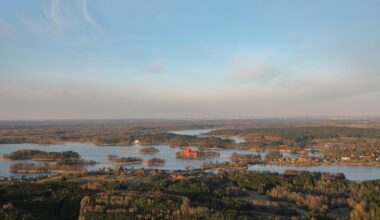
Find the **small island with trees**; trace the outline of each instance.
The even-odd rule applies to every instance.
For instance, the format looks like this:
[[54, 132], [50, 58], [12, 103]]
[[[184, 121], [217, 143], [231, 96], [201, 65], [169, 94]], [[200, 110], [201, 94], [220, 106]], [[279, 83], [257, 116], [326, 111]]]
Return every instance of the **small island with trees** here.
[[149, 166], [156, 166], [165, 164], [165, 159], [157, 158], [150, 158], [152, 159], [145, 160], [144, 163], [145, 164]]
[[176, 158], [181, 159], [195, 160], [199, 159], [216, 158], [220, 156], [220, 153], [212, 151], [194, 151], [189, 148], [186, 148], [182, 151], [176, 152]]
[[145, 147], [140, 149], [139, 148], [139, 153], [142, 154], [155, 154], [159, 153], [159, 149], [158, 149], [154, 147]]
[[94, 165], [98, 163], [94, 161], [83, 160], [80, 155], [76, 152], [71, 151], [55, 152], [48, 152], [37, 150], [30, 150], [26, 149], [24, 150], [20, 150], [7, 154], [3, 155], [3, 158], [11, 160], [28, 160], [42, 162], [44, 163], [29, 163], [25, 162], [15, 163], [10, 166], [9, 170], [14, 173], [52, 173], [75, 172], [79, 172], [83, 171], [85, 166]]
[[108, 155], [107, 157], [110, 162], [111, 160], [111, 164], [116, 165], [125, 165], [138, 164], [142, 164], [143, 162], [144, 161], [140, 158], [136, 157], [119, 157], [115, 155]]

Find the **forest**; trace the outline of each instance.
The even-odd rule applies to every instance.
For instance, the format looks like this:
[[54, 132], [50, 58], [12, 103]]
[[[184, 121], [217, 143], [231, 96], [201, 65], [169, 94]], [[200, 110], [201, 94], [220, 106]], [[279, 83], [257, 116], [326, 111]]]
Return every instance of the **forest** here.
[[0, 181], [0, 219], [232, 219], [290, 219], [380, 219], [380, 180], [357, 182], [348, 181], [342, 174], [313, 173], [298, 171], [288, 171], [283, 174], [242, 170], [224, 170], [217, 172], [203, 172], [195, 170], [183, 171], [147, 170], [143, 169], [127, 170], [118, 169], [114, 171], [96, 171], [74, 174], [62, 174], [50, 177], [42, 177], [35, 179], [12, 180], [12, 179]]
[[25, 150], [20, 150], [12, 152], [13, 153], [3, 155], [4, 158], [12, 160], [37, 160], [56, 161], [58, 160], [63, 161], [74, 160], [78, 160], [82, 157], [76, 152], [71, 151], [57, 152], [47, 152], [39, 150], [23, 149]]

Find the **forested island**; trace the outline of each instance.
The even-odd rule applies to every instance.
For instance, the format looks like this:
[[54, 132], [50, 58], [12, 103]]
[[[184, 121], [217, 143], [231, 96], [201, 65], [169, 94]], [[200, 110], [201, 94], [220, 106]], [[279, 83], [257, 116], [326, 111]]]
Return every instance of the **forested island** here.
[[[77, 173], [84, 172], [84, 164], [67, 165], [63, 164], [49, 163], [44, 163], [40, 164], [30, 163], [20, 162], [22, 163], [16, 163], [11, 165], [9, 169], [11, 172], [16, 173], [21, 173], [25, 174], [32, 173]], [[85, 164], [88, 165], [90, 164]]]
[[152, 159], [145, 160], [144, 163], [145, 164], [149, 166], [154, 166], [161, 165], [165, 164], [165, 159], [157, 158], [150, 158]]
[[47, 152], [39, 150], [23, 149], [24, 150], [20, 150], [12, 152], [13, 153], [3, 155], [3, 158], [13, 160], [25, 160], [46, 161], [61, 161], [63, 162], [76, 161], [80, 160], [81, 156], [76, 152], [71, 151], [57, 152]]
[[139, 153], [142, 154], [155, 154], [159, 153], [159, 150], [157, 148], [153, 147], [147, 147], [139, 149]]
[[84, 171], [84, 166], [94, 165], [98, 162], [86, 160], [81, 159], [81, 156], [76, 152], [71, 151], [55, 152], [47, 152], [39, 150], [35, 150], [23, 149], [25, 150], [20, 150], [7, 154], [3, 155], [3, 158], [11, 160], [24, 160], [39, 161], [44, 163], [33, 163], [25, 162], [15, 163], [10, 166], [9, 170], [14, 173], [54, 173], [75, 172], [79, 172]]
[[260, 164], [265, 163], [260, 155], [252, 154], [242, 154], [234, 153], [229, 156], [230, 161], [236, 163], [254, 164]]
[[143, 163], [143, 160], [141, 158], [135, 157], [119, 157], [115, 155], [108, 155], [107, 157], [111, 162], [111, 164], [118, 165], [126, 165], [135, 164], [139, 164]]
[[178, 152], [176, 152], [176, 158], [178, 159], [197, 160], [205, 159], [210, 158], [216, 158], [220, 156], [220, 153], [212, 151], [194, 151], [189, 148], [187, 148], [182, 151]]

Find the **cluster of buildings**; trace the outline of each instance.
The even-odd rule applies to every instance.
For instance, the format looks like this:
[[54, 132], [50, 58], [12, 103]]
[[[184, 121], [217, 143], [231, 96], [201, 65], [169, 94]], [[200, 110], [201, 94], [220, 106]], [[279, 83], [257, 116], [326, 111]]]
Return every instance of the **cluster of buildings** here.
[[318, 157], [312, 157], [306, 156], [308, 157], [285, 157], [274, 159], [270, 162], [279, 163], [283, 163], [300, 164], [314, 164], [321, 163], [322, 161], [322, 159]]
[[184, 149], [183, 151], [179, 152], [176, 153], [176, 157], [179, 158], [187, 159], [191, 159], [195, 158], [200, 157], [202, 156], [201, 152], [197, 151], [194, 151], [189, 148]]
[[176, 158], [187, 159], [198, 159], [211, 158], [215, 158], [220, 156], [221, 155], [217, 152], [209, 151], [196, 151], [189, 149], [191, 148], [187, 148], [180, 152], [177, 152], [176, 154]]
[[181, 155], [185, 157], [194, 157], [201, 156], [200, 153], [201, 152], [190, 150], [192, 149], [187, 148], [181, 152]]

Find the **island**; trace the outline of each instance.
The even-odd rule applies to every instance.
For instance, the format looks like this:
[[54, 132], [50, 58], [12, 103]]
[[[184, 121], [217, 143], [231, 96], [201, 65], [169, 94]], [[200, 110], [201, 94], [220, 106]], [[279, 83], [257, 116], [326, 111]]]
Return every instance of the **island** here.
[[32, 173], [78, 173], [85, 172], [84, 166], [82, 165], [67, 165], [52, 163], [44, 163], [40, 164], [32, 163], [15, 163], [10, 166], [9, 170], [14, 173], [21, 173], [25, 174]]
[[183, 151], [177, 152], [176, 153], [176, 158], [181, 159], [182, 159], [194, 160], [199, 159], [216, 158], [220, 156], [220, 153], [212, 151], [194, 151], [189, 148], [185, 148]]
[[141, 158], [135, 157], [119, 157], [115, 155], [108, 155], [108, 158], [111, 162], [111, 164], [116, 165], [126, 165], [135, 164], [139, 164], [143, 163], [143, 160]]
[[[234, 120], [206, 121], [198, 120], [182, 122], [182, 121], [171, 122], [153, 121], [148, 124], [144, 122], [122, 122], [118, 123], [108, 122], [101, 124], [92, 123], [68, 124], [50, 124], [19, 126], [6, 126], [0, 127], [0, 143], [6, 144], [25, 143], [41, 144], [52, 143], [91, 143], [101, 146], [132, 146], [137, 139], [140, 145], [167, 145], [177, 148], [185, 148], [189, 146], [193, 146], [200, 150], [213, 149], [249, 149], [259, 152], [266, 152], [277, 151], [283, 154], [293, 154], [297, 157], [282, 156], [278, 158], [265, 160], [266, 164], [303, 166], [312, 165], [329, 165], [334, 164], [364, 166], [380, 166], [380, 122], [375, 119], [364, 122], [359, 120], [319, 120]], [[187, 135], [170, 133], [169, 130], [215, 128], [204, 135]], [[54, 156], [43, 155], [39, 158], [35, 157], [36, 160], [51, 160]], [[237, 137], [242, 138], [246, 141], [237, 143], [228, 137]], [[144, 150], [140, 153], [155, 153], [155, 149]]]
[[145, 160], [144, 163], [145, 164], [149, 166], [151, 166], [164, 165], [165, 163], [165, 159], [157, 158], [150, 158], [152, 159]]
[[9, 168], [10, 171], [14, 173], [56, 173], [79, 172], [84, 171], [85, 166], [94, 165], [98, 163], [94, 161], [81, 159], [81, 156], [76, 152], [71, 151], [55, 152], [48, 152], [37, 150], [30, 150], [26, 149], [12, 152], [13, 153], [3, 155], [3, 159], [4, 158], [11, 160], [28, 160], [35, 161], [43, 163], [28, 163], [24, 162], [16, 163], [12, 164]]
[[39, 150], [25, 149], [21, 150], [19, 150], [12, 152], [13, 153], [3, 155], [3, 159], [4, 158], [12, 160], [25, 160], [46, 161], [58, 161], [58, 160], [62, 161], [75, 160], [79, 160], [81, 156], [76, 152], [71, 151], [55, 152], [47, 152]]
[[159, 149], [158, 149], [154, 147], [145, 147], [140, 149], [139, 148], [139, 153], [142, 154], [155, 154], [159, 153]]
[[254, 154], [242, 154], [234, 153], [229, 156], [230, 161], [234, 163], [238, 163], [253, 164], [263, 164], [264, 162], [261, 157], [260, 155]]

